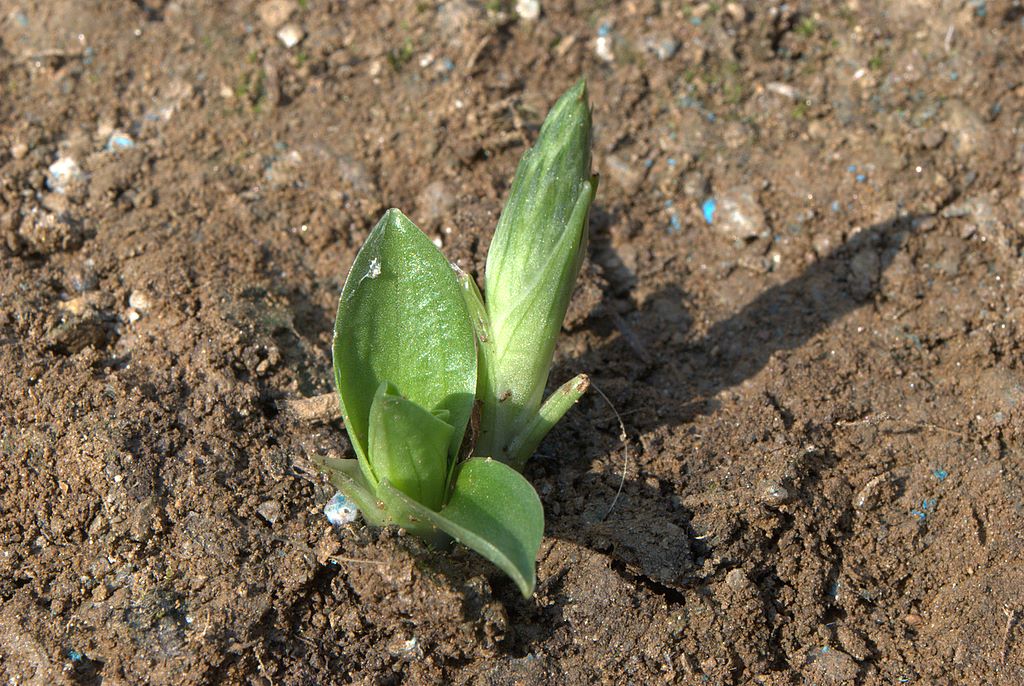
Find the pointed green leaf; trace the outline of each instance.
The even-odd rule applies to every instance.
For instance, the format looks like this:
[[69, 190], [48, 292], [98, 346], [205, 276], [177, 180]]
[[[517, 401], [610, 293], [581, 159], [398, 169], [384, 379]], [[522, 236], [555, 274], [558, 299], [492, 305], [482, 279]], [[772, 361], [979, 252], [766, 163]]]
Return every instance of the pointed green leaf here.
[[454, 428], [448, 454], [455, 457], [471, 414], [476, 383], [476, 357], [472, 327], [460, 289], [450, 265], [431, 240], [397, 209], [390, 209], [380, 220], [356, 257], [342, 293], [335, 325], [333, 351], [335, 377], [346, 426], [367, 482], [377, 482], [368, 460], [368, 439], [370, 406], [380, 383], [391, 382], [399, 394], [431, 413], [449, 412], [449, 423]]
[[378, 481], [388, 480], [393, 486], [418, 502], [433, 510], [440, 510], [445, 498], [449, 463], [448, 449], [454, 428], [414, 403], [394, 394], [388, 383], [382, 383], [370, 408], [368, 446], [372, 469]]
[[413, 517], [415, 523], [432, 525], [489, 560], [514, 580], [525, 598], [532, 595], [536, 579], [535, 566], [544, 528], [543, 509], [536, 491], [522, 475], [503, 463], [487, 458], [472, 458], [459, 466], [450, 500], [440, 513], [427, 509], [382, 480], [378, 493], [390, 511], [402, 511]]
[[588, 375], [580, 374], [565, 383], [549, 396], [530, 422], [524, 426], [519, 434], [513, 438], [508, 449], [509, 463], [516, 470], [521, 471], [540, 443], [552, 428], [589, 388], [590, 383]]

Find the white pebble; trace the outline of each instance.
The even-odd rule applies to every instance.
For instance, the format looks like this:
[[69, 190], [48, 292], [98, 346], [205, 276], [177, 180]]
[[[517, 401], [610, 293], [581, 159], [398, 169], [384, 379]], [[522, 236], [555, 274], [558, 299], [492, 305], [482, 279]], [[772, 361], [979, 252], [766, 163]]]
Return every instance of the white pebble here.
[[151, 306], [151, 302], [149, 296], [143, 291], [135, 290], [130, 293], [128, 302], [129, 306], [141, 312], [147, 311]]
[[286, 48], [291, 48], [301, 42], [305, 36], [304, 32], [300, 27], [293, 23], [289, 23], [282, 27], [277, 33], [278, 39], [284, 44]]
[[51, 189], [59, 193], [64, 193], [67, 187], [75, 181], [84, 177], [81, 169], [73, 157], [60, 157], [47, 168], [50, 176], [48, 184]]
[[334, 526], [343, 526], [355, 521], [358, 515], [358, 508], [352, 503], [341, 493], [337, 492], [324, 507], [324, 513], [330, 523]]
[[612, 36], [598, 36], [595, 42], [595, 52], [598, 58], [606, 62], [613, 62], [615, 58], [612, 48]]
[[515, 7], [516, 14], [524, 20], [533, 21], [538, 19], [541, 12], [541, 8], [539, 0], [518, 0]]

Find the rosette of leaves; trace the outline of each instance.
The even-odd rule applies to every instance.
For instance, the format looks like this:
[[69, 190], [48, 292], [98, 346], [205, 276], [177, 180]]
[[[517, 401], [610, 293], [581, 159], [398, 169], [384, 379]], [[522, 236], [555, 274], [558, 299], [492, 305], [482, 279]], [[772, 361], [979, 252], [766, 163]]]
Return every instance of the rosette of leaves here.
[[454, 539], [490, 560], [514, 580], [525, 597], [532, 594], [535, 584], [535, 562], [544, 529], [542, 502], [520, 471], [546, 433], [587, 388], [587, 378], [580, 374], [541, 404], [555, 345], [585, 250], [587, 217], [597, 182], [590, 174], [590, 114], [582, 80], [556, 103], [542, 128], [537, 145], [523, 156], [487, 259], [485, 300], [471, 276], [457, 271], [428, 237], [397, 209], [388, 210], [370, 234], [355, 260], [339, 301], [333, 344], [334, 374], [345, 424], [356, 459], [317, 459], [335, 486], [356, 504], [370, 525], [395, 524], [438, 547]]

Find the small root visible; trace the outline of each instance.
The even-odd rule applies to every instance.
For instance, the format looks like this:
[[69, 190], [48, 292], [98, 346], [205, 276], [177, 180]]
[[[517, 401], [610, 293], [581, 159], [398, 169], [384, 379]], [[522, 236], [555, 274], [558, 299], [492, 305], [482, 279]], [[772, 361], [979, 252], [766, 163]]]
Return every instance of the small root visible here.
[[616, 418], [620, 429], [620, 437], [623, 447], [624, 459], [622, 475], [615, 495], [608, 509], [600, 521], [605, 522], [617, 503], [623, 490], [630, 459], [628, 437], [624, 423], [620, 414], [614, 405], [608, 397], [591, 379], [590, 382], [591, 387], [602, 397], [609, 406]]

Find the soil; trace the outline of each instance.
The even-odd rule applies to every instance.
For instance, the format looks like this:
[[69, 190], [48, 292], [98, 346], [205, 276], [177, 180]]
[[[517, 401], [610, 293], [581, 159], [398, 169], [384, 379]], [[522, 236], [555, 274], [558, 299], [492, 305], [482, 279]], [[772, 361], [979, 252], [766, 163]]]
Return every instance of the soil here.
[[[0, 676], [8, 684], [903, 684], [1024, 684], [1024, 264], [1024, 6], [1013, 0], [814, 0], [712, 3], [540, 1], [540, 18], [530, 19], [529, 2], [243, 2], [8, 0], [0, 13]], [[595, 116], [594, 160], [602, 179], [591, 221], [591, 251], [557, 351], [552, 386], [586, 370], [597, 385], [550, 435], [526, 471], [543, 498], [547, 518], [536, 596], [526, 601], [498, 571], [464, 549], [442, 555], [395, 531], [330, 526], [321, 509], [333, 493], [309, 456], [351, 453], [338, 417], [292, 410], [332, 390], [329, 352], [336, 299], [355, 253], [385, 208], [400, 206], [461, 266], [482, 278], [486, 249], [517, 162], [558, 93], [586, 74]]]

